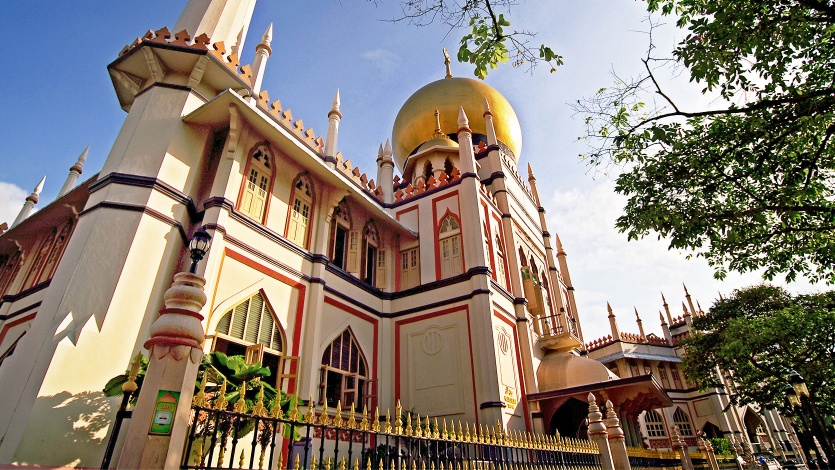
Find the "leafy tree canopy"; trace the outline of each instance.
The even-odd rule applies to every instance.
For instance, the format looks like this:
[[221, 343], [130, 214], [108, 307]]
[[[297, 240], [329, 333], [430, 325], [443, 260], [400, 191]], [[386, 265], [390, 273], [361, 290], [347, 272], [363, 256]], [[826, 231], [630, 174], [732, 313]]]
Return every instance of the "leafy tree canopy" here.
[[[526, 30], [511, 29], [511, 24], [505, 14], [510, 14], [510, 7], [518, 3], [513, 0], [469, 0], [459, 1], [431, 0], [401, 0], [402, 16], [392, 19], [393, 23], [405, 21], [417, 26], [422, 26], [438, 21], [452, 29], [467, 28], [470, 32], [462, 37], [457, 55], [459, 62], [472, 64], [474, 68], [474, 75], [483, 80], [490, 70], [510, 61], [513, 67], [525, 67], [530, 72], [538, 65], [544, 63], [548, 65], [550, 72], [555, 72], [557, 66], [563, 65], [563, 58], [547, 45], [531, 43], [537, 33]], [[380, 4], [384, 0], [368, 0]]]
[[[686, 34], [669, 57], [658, 57], [651, 41], [644, 63], [645, 75], [629, 80], [617, 80], [615, 85], [577, 103], [574, 108], [585, 117], [590, 150], [585, 156], [592, 166], [619, 169], [615, 190], [629, 198], [616, 226], [633, 240], [655, 233], [668, 238], [671, 248], [693, 250], [714, 266], [716, 278], [723, 278], [729, 269], [742, 272], [763, 269], [767, 280], [783, 273], [790, 282], [799, 275], [835, 283], [835, 192], [833, 186], [835, 158], [831, 137], [835, 134], [835, 1], [831, 0], [647, 0], [648, 10], [656, 15], [673, 17]], [[714, 100], [704, 109], [685, 109], [668, 93], [660, 76], [664, 67], [677, 67], [702, 87], [701, 93]]]
[[794, 369], [803, 376], [819, 409], [829, 416], [835, 412], [835, 318], [835, 291], [793, 296], [781, 288], [769, 285], [759, 285], [735, 291], [731, 297], [717, 301], [706, 315], [693, 317], [693, 336], [682, 341], [687, 353], [683, 360], [683, 369], [689, 380], [701, 389], [719, 385], [722, 379], [717, 372], [716, 365], [730, 378], [732, 402], [739, 404], [757, 403], [768, 408], [786, 408], [784, 390], [789, 372]]

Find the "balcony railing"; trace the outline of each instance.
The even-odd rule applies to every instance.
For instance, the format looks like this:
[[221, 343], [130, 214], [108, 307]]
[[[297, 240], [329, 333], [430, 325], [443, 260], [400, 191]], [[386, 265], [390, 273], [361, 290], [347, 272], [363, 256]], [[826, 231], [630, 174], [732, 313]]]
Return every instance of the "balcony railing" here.
[[540, 346], [547, 349], [560, 350], [566, 350], [582, 346], [575, 319], [568, 316], [562, 312], [549, 315], [543, 315], [535, 317], [536, 325], [538, 328]]

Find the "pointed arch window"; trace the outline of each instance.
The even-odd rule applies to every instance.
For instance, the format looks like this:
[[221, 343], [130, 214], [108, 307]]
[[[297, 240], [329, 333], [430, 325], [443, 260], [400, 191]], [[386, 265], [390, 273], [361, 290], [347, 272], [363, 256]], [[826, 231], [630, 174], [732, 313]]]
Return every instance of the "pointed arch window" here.
[[313, 194], [313, 189], [308, 175], [300, 175], [294, 184], [291, 198], [292, 204], [290, 209], [289, 218], [287, 229], [287, 237], [290, 241], [303, 248], [307, 248], [308, 242], [309, 225], [312, 218]]
[[34, 284], [40, 283], [52, 278], [55, 272], [58, 263], [63, 255], [65, 249], [74, 226], [74, 221], [71, 220], [64, 225], [54, 241], [48, 257], [37, 279]]
[[228, 355], [244, 355], [248, 363], [260, 362], [264, 367], [270, 368], [272, 378], [278, 378], [280, 354], [284, 349], [284, 332], [261, 292], [258, 292], [225, 312], [217, 324], [213, 350], [222, 352]]
[[694, 435], [693, 428], [690, 421], [689, 417], [681, 408], [677, 408], [673, 416], [674, 425], [676, 425], [679, 427], [680, 435], [683, 437], [693, 437]]
[[659, 413], [653, 410], [648, 410], [645, 415], [645, 422], [648, 438], [663, 438], [667, 436], [663, 420]]
[[495, 273], [497, 282], [503, 287], [508, 289], [507, 282], [506, 265], [503, 244], [498, 234], [495, 237], [495, 247], [496, 269], [496, 273]]
[[386, 255], [385, 250], [380, 249], [380, 237], [376, 225], [372, 219], [365, 226], [363, 231], [362, 246], [362, 270], [361, 277], [364, 282], [378, 288], [384, 288], [386, 279]]
[[71, 227], [71, 222], [62, 227], [60, 234], [57, 228], [53, 229], [47, 237], [40, 244], [28, 272], [23, 284], [23, 289], [28, 289], [51, 277], [60, 255], [57, 251], [63, 252], [63, 248], [69, 235], [69, 231]]
[[19, 250], [13, 254], [0, 257], [0, 297], [9, 293], [9, 291], [19, 271], [21, 264], [21, 252]]
[[439, 230], [441, 278], [446, 278], [454, 276], [463, 272], [463, 267], [460, 224], [453, 215], [447, 215], [441, 222]]
[[351, 229], [351, 222], [350, 211], [344, 198], [334, 210], [331, 223], [330, 240], [330, 256], [332, 264], [346, 271], [347, 266], [348, 248], [349, 237]]
[[272, 183], [274, 160], [267, 144], [261, 144], [254, 148], [247, 163], [246, 173], [238, 209], [243, 213], [260, 223], [264, 222], [265, 215]]
[[353, 334], [350, 329], [346, 329], [329, 344], [324, 352], [321, 363], [320, 404], [325, 403], [331, 407], [336, 406], [340, 400], [343, 407], [348, 407], [353, 403], [358, 410], [365, 404], [366, 387], [368, 382], [368, 368], [366, 359]]

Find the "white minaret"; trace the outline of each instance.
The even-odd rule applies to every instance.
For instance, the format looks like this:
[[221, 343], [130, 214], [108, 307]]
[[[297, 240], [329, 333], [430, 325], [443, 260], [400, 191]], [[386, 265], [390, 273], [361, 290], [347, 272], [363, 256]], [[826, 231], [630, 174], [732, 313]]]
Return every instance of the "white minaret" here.
[[342, 115], [340, 111], [340, 96], [338, 88], [337, 90], [332, 103], [332, 108], [328, 114], [328, 127], [324, 151], [325, 156], [329, 157], [333, 157], [336, 155], [336, 151], [338, 139], [338, 130]]
[[13, 228], [28, 217], [35, 205], [39, 201], [39, 196], [44, 186], [46, 176], [44, 176], [36, 186], [31, 194], [26, 198], [22, 208], [14, 222], [12, 223], [11, 228]]
[[462, 174], [470, 173], [475, 174], [476, 170], [475, 158], [472, 146], [472, 132], [469, 127], [469, 122], [463, 107], [460, 107], [458, 117], [458, 132], [459, 156]]
[[616, 318], [613, 312], [613, 310], [609, 303], [607, 302], [608, 317], [610, 325], [612, 337], [613, 341], [617, 341], [621, 340], [620, 336], [620, 332], [617, 323]]
[[484, 99], [484, 111], [483, 116], [486, 122], [486, 129], [487, 145], [496, 145], [498, 142], [493, 121], [493, 116], [490, 107], [489, 102], [485, 96]]
[[392, 157], [392, 148], [389, 139], [386, 139], [385, 146], [381, 146], [378, 152], [377, 165], [378, 163], [378, 178], [377, 185], [382, 187], [383, 197], [383, 202], [389, 204], [393, 202], [393, 175], [394, 163]]
[[89, 144], [79, 157], [76, 163], [70, 168], [68, 177], [60, 190], [56, 199], [70, 192], [74, 187], [78, 178], [82, 173], [84, 163], [88, 155], [89, 149]]
[[268, 59], [272, 52], [271, 47], [271, 43], [273, 35], [273, 25], [271, 22], [268, 28], [262, 37], [261, 41], [256, 47], [256, 51], [253, 66], [253, 71], [252, 82], [253, 94], [252, 99], [257, 100], [258, 95], [261, 90], [262, 83]]
[[173, 28], [172, 34], [185, 29], [193, 38], [202, 34], [206, 34], [212, 43], [222, 41], [227, 49], [240, 55], [255, 6], [256, 0], [190, 0]]

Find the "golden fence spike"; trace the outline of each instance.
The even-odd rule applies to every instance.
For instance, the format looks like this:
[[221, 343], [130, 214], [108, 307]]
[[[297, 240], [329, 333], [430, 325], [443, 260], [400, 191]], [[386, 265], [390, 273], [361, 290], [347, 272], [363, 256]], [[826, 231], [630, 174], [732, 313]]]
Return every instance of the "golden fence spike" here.
[[458, 430], [457, 437], [459, 441], [465, 441], [466, 443], [464, 432], [463, 434], [463, 429], [462, 424], [460, 419], [458, 422]]
[[[482, 443], [486, 443], [486, 439], [484, 433], [483, 427], [481, 423], [479, 423], [478, 426], [478, 433], [476, 436], [476, 442]], [[475, 426], [474, 428], [474, 433], [475, 431]]]
[[417, 414], [415, 422], [414, 436], [417, 437], [422, 437], [423, 435], [423, 430], [421, 424], [421, 419], [419, 414]]
[[359, 429], [363, 431], [367, 431], [369, 430], [369, 426], [368, 415], [367, 405], [363, 405], [362, 419], [359, 425]]
[[293, 470], [299, 470], [300, 468], [300, 455], [298, 454], [296, 454], [294, 460], [293, 466]]
[[424, 460], [422, 460], [421, 463], [421, 470], [427, 470], [427, 468]]
[[411, 420], [411, 413], [407, 413], [406, 418], [406, 424], [405, 433], [408, 437], [409, 436], [413, 435], [413, 430]]
[[446, 419], [444, 416], [442, 423], [443, 425], [441, 437], [445, 440], [449, 440], [449, 434], [448, 432]]
[[465, 424], [465, 431], [463, 439], [464, 442], [470, 442], [470, 437], [469, 424], [467, 421]]
[[288, 413], [288, 420], [295, 422], [301, 422], [301, 415], [298, 407], [299, 403], [298, 396], [294, 395], [292, 397], [292, 404], [290, 405], [290, 409]]
[[392, 425], [390, 415], [390, 411], [388, 408], [386, 411], [386, 417], [384, 425], [384, 432], [387, 433], [391, 433], [392, 431]]
[[[394, 459], [390, 459], [390, 464], [389, 466], [390, 470], [394, 470], [396, 469], [394, 461]], [[382, 459], [381, 460], [382, 462]], [[382, 470], [382, 467], [381, 468]]]
[[225, 397], [227, 388], [227, 381], [225, 377], [219, 391], [217, 397], [214, 402], [214, 409], [221, 410], [225, 411], [228, 407], [228, 403]]
[[[198, 393], [194, 395], [192, 402], [192, 406], [203, 407], [205, 408], [209, 406], [209, 403], [206, 394], [205, 390], [207, 381], [207, 374], [204, 370], [203, 376], [201, 380]], [[135, 380], [129, 377], [129, 381]]]
[[217, 462], [217, 467], [222, 467], [224, 462], [226, 449], [225, 450], [226, 445], [221, 445]]
[[252, 414], [258, 416], [262, 416], [262, 417], [267, 415], [267, 410], [264, 404], [264, 389], [261, 383], [259, 391], [256, 398], [256, 402], [252, 410]]
[[371, 430], [375, 432], [380, 432], [379, 406], [375, 406], [374, 418], [372, 423], [371, 424]]
[[280, 469], [284, 468], [283, 463], [283, 455], [280, 451], [278, 456], [279, 458], [278, 463], [278, 467], [276, 467]]
[[[310, 468], [311, 470], [316, 469], [318, 469], [318, 462], [314, 454], [311, 458]], [[278, 468], [280, 469], [283, 467], [279, 466]]]
[[357, 425], [357, 423], [355, 417], [355, 408], [354, 403], [351, 403], [349, 411], [349, 418], [346, 425], [349, 429], [356, 429]]
[[413, 470], [417, 470], [417, 462], [414, 460], [412, 460], [411, 465], [411, 469]]
[[353, 465], [353, 470], [359, 470], [360, 466], [359, 465], [359, 459], [357, 458], [355, 458], [354, 467]]
[[315, 409], [313, 398], [310, 394], [308, 404], [308, 409], [304, 416], [304, 423], [309, 424], [315, 424], [315, 416], [314, 407]]
[[233, 407], [233, 411], [240, 413], [247, 413], [247, 406], [245, 401], [246, 387], [246, 381], [242, 381], [239, 391], [239, 397]]
[[324, 465], [325, 470], [330, 470], [331, 468], [332, 463], [331, 462], [331, 457], [327, 457], [325, 460]]
[[245, 454], [245, 450], [242, 449], [240, 454], [239, 461], [239, 468], [244, 468]]
[[323, 425], [324, 426], [329, 426], [330, 424], [330, 420], [328, 412], [327, 400], [324, 400], [322, 411], [319, 417], [319, 424]]
[[445, 470], [444, 460], [440, 460], [439, 463], [439, 470]]
[[339, 470], [347, 470], [347, 465], [346, 458], [344, 455], [339, 463]]
[[[435, 417], [433, 421], [434, 425], [434, 430], [431, 435], [432, 436], [427, 436], [437, 439], [440, 437], [440, 429], [439, 429], [437, 417]], [[426, 424], [427, 434], [430, 429], [429, 421], [429, 417], [427, 416], [426, 420]]]
[[343, 421], [342, 417], [342, 413], [341, 400], [338, 400], [335, 412], [335, 416], [333, 421], [333, 425], [336, 427], [342, 427]]

